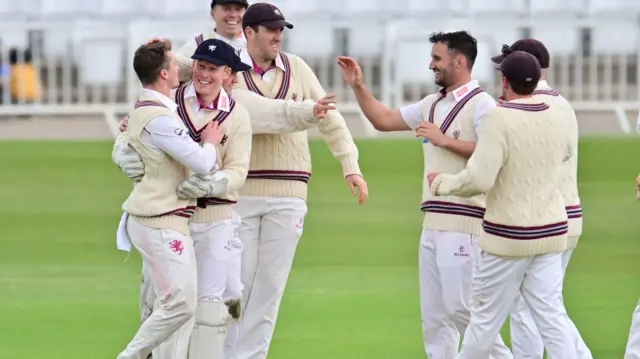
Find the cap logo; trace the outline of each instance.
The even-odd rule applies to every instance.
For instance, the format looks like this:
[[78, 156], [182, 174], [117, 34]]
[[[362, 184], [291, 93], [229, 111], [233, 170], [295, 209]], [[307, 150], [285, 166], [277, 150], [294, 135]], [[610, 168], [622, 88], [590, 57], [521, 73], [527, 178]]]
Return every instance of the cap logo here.
[[274, 9], [274, 13], [279, 16], [282, 16], [281, 12], [277, 9]]
[[217, 47], [216, 45], [211, 45], [208, 47], [211, 52], [215, 51]]

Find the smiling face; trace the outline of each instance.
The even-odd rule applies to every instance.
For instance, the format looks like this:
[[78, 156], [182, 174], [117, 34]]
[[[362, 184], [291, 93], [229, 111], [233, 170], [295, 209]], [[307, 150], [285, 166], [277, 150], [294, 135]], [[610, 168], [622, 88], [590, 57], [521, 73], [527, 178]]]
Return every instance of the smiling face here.
[[196, 91], [200, 96], [205, 97], [215, 94], [228, 79], [231, 75], [231, 69], [227, 66], [221, 66], [201, 60], [197, 60], [193, 62], [193, 81]]
[[435, 83], [443, 88], [447, 88], [455, 83], [456, 71], [456, 61], [458, 61], [461, 56], [451, 52], [445, 43], [438, 42], [433, 45], [431, 56], [430, 69], [435, 73]]
[[242, 31], [242, 18], [245, 12], [244, 5], [230, 3], [232, 4], [217, 4], [211, 11], [211, 16], [215, 22], [216, 26], [216, 32], [230, 39], [234, 39], [240, 35]]
[[246, 30], [247, 37], [247, 41], [251, 43], [251, 47], [255, 50], [262, 59], [266, 61], [271, 61], [275, 60], [281, 47], [284, 28], [273, 28], [275, 29], [268, 28], [262, 25], [257, 26], [257, 31], [250, 27]]

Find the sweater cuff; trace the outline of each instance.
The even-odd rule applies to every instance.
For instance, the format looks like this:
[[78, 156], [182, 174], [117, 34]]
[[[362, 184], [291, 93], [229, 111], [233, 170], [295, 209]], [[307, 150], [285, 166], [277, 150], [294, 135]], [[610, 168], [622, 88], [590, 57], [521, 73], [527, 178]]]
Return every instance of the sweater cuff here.
[[306, 100], [301, 102], [295, 102], [291, 107], [291, 113], [296, 122], [310, 123], [317, 121], [314, 114], [315, 102], [311, 100]]
[[357, 160], [357, 156], [351, 154], [347, 154], [346, 156], [340, 159], [341, 167], [342, 165], [343, 173], [345, 178], [350, 175], [358, 175], [362, 176], [362, 174]]
[[430, 187], [430, 189], [431, 193], [435, 196], [440, 196], [444, 194], [438, 192], [439, 187], [443, 180], [444, 179], [443, 174], [439, 174], [433, 181]]

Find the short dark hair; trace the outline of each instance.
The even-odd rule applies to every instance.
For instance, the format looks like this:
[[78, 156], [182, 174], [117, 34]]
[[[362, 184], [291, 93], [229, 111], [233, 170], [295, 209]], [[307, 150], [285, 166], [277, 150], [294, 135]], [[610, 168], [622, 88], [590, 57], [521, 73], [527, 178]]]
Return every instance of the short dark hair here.
[[247, 27], [251, 28], [256, 34], [259, 31], [260, 25], [248, 25], [250, 26], [246, 26], [243, 30], [243, 34], [246, 38], [247, 34], [246, 33], [246, 29]]
[[535, 82], [531, 84], [526, 85], [520, 84], [515, 84], [509, 81], [509, 85], [514, 93], [525, 96], [533, 94], [537, 86], [537, 82]]
[[466, 31], [457, 31], [455, 32], [444, 32], [432, 33], [429, 38], [429, 40], [432, 44], [441, 43], [446, 44], [450, 52], [461, 54], [467, 59], [469, 70], [471, 70], [476, 59], [477, 55], [477, 40]]
[[157, 41], [149, 44], [145, 44], [139, 47], [134, 54], [133, 65], [136, 74], [143, 86], [155, 83], [158, 79], [160, 75], [160, 71], [164, 69], [168, 69], [170, 60], [168, 54], [172, 48], [171, 42], [168, 40], [163, 41]]

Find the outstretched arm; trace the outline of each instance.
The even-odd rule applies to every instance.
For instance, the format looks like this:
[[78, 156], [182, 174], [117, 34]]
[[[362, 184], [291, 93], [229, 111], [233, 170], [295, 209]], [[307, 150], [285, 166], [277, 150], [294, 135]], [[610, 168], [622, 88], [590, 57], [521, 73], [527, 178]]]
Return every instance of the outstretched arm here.
[[[345, 176], [356, 174], [361, 176], [361, 172], [358, 163], [358, 150], [355, 144], [344, 119], [337, 110], [327, 111], [326, 119], [319, 123], [318, 129], [334, 156], [340, 161]], [[313, 72], [306, 62], [300, 58], [296, 58], [300, 71], [300, 75], [304, 77], [305, 89], [311, 99], [317, 101], [328, 95]]]
[[[322, 117], [322, 111], [326, 112], [330, 105], [334, 102], [333, 97], [328, 96], [317, 103], [312, 100], [299, 101], [274, 99], [266, 98], [246, 89], [236, 88], [233, 91], [233, 96], [236, 101], [244, 106], [248, 111], [251, 118], [251, 126], [253, 134], [267, 134], [286, 133], [304, 131], [310, 128], [317, 126], [319, 117]], [[320, 116], [316, 118], [316, 113]]]
[[[422, 119], [411, 118], [409, 122], [405, 118], [406, 114], [399, 109], [391, 109], [386, 106], [377, 100], [369, 90], [364, 83], [361, 68], [354, 59], [347, 57], [338, 57], [338, 63], [343, 71], [344, 78], [348, 85], [352, 88], [360, 108], [366, 117], [376, 130], [385, 132], [396, 131], [408, 131], [418, 126], [416, 125], [412, 126], [408, 123], [419, 123]], [[416, 113], [421, 117], [421, 108], [420, 104], [416, 104], [413, 109], [407, 111], [411, 116], [416, 117]], [[411, 111], [417, 109], [418, 111]]]

